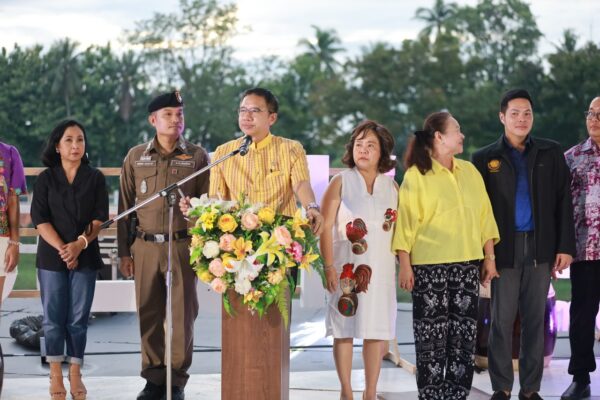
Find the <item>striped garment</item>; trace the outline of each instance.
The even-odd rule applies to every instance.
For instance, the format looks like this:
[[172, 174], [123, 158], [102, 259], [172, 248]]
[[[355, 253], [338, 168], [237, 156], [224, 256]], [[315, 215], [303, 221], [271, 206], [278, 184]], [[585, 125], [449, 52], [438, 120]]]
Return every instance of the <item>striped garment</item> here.
[[[211, 170], [209, 196], [230, 200], [237, 199], [243, 192], [250, 203], [262, 203], [273, 208], [277, 212], [287, 216], [292, 216], [298, 208], [293, 190], [299, 182], [310, 180], [305, 151], [299, 142], [273, 135], [269, 135], [258, 143], [252, 143], [250, 150], [246, 156], [237, 155], [216, 166]], [[223, 144], [216, 149], [212, 159], [214, 161], [226, 155], [240, 146], [242, 138]]]

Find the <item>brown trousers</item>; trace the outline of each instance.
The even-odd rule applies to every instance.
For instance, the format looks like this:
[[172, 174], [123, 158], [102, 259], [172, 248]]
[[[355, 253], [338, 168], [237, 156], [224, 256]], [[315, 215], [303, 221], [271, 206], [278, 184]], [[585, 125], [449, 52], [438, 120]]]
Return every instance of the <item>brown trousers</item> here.
[[[157, 385], [166, 384], [165, 351], [166, 307], [166, 283], [165, 279], [167, 270], [168, 243], [158, 243], [148, 242], [137, 238], [131, 249], [135, 267], [134, 277], [135, 281], [136, 299], [140, 327], [142, 366], [141, 377]], [[189, 377], [188, 370], [192, 362], [193, 350], [194, 321], [198, 313], [198, 303], [196, 291], [197, 277], [189, 263], [189, 239], [173, 241], [172, 264], [172, 311], [173, 323], [172, 346], [172, 385], [184, 387]]]

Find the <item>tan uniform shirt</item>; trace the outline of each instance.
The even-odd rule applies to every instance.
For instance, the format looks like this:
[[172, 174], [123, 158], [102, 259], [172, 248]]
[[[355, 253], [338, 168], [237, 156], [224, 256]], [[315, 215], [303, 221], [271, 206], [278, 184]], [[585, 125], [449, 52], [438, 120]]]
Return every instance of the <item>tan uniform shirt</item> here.
[[[122, 168], [120, 182], [119, 213], [146, 199], [158, 191], [190, 175], [208, 164], [209, 160], [208, 155], [204, 149], [187, 141], [180, 137], [177, 146], [171, 154], [165, 156], [159, 152], [156, 136], [151, 142], [133, 147], [125, 157]], [[139, 222], [138, 229], [143, 232], [153, 234], [168, 233], [168, 206], [166, 198], [159, 198], [137, 210], [137, 214]], [[182, 187], [183, 193], [191, 197], [197, 197], [208, 192], [209, 182], [209, 171], [185, 183]], [[128, 218], [118, 221], [118, 256], [122, 257], [131, 255], [127, 242], [129, 233], [129, 225]], [[175, 204], [173, 227], [173, 233], [187, 228], [187, 222]]]

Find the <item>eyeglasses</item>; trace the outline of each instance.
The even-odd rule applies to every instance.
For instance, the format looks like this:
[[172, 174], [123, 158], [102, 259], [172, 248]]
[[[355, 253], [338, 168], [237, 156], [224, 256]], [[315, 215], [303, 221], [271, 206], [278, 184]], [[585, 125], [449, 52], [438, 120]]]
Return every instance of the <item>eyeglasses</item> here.
[[586, 118], [586, 119], [590, 120], [594, 118], [595, 117], [599, 122], [600, 120], [600, 112], [586, 111], [585, 110], [584, 114]]
[[238, 114], [241, 115], [246, 114], [250, 114], [250, 116], [254, 116], [254, 115], [265, 111], [258, 108], [250, 108], [242, 107], [238, 109]]

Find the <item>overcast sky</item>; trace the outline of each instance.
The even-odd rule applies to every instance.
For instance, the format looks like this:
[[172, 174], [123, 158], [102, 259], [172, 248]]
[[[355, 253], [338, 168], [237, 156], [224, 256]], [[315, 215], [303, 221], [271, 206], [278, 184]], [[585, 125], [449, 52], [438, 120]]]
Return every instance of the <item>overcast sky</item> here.
[[[297, 43], [300, 38], [313, 36], [312, 24], [324, 29], [336, 29], [350, 54], [371, 43], [384, 40], [396, 44], [407, 38], [415, 38], [423, 23], [413, 19], [415, 11], [420, 6], [431, 7], [435, 0], [238, 0], [240, 26], [251, 28], [249, 32], [240, 35], [233, 40], [237, 58], [244, 60], [265, 55], [294, 56], [298, 51]], [[148, 18], [155, 12], [169, 12], [177, 9], [180, 0], [0, 0], [0, 47], [12, 48], [15, 42], [24, 47], [39, 43], [47, 46], [57, 39], [69, 37], [79, 42], [83, 48], [91, 44], [104, 44], [110, 40], [114, 48], [119, 49], [118, 39], [124, 29], [132, 28], [135, 21]], [[541, 42], [541, 49], [544, 53], [553, 50], [552, 44], [559, 42], [564, 29], [571, 28], [584, 40], [600, 41], [600, 0], [532, 0], [530, 4], [540, 29], [545, 36]], [[461, 0], [459, 4], [474, 4], [477, 0]]]

